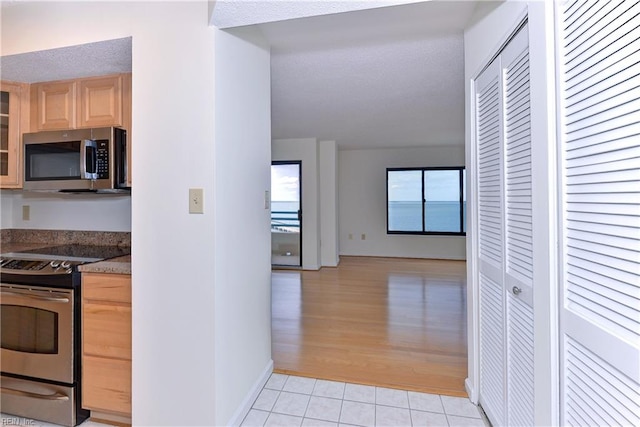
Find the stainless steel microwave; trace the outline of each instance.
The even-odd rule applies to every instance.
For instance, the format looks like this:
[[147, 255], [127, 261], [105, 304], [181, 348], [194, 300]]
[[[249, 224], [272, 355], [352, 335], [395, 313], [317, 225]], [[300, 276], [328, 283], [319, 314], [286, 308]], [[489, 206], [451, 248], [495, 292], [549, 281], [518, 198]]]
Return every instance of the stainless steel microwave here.
[[126, 130], [114, 127], [50, 131], [23, 134], [24, 181], [22, 189], [36, 191], [89, 192], [115, 193], [131, 191], [127, 186], [127, 135]]

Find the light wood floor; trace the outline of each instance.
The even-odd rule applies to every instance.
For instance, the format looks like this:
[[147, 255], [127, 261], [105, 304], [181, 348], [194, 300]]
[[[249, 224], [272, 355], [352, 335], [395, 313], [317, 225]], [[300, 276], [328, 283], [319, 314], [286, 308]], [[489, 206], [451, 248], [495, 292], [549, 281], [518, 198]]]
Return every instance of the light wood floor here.
[[451, 261], [358, 257], [342, 257], [339, 268], [324, 268], [319, 271], [273, 270], [272, 275], [272, 353], [276, 372], [334, 380], [456, 396], [466, 396], [464, 381], [467, 375], [466, 286], [466, 265], [464, 261]]

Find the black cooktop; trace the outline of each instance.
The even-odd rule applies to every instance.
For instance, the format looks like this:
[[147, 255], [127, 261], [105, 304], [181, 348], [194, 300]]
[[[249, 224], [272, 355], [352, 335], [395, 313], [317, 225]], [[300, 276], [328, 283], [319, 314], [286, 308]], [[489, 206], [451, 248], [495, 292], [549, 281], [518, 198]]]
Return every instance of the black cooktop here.
[[100, 261], [130, 254], [130, 247], [84, 245], [71, 244], [47, 247], [2, 254], [0, 261], [0, 272], [3, 284], [30, 285], [63, 288], [77, 288], [80, 284], [80, 278], [78, 267], [84, 263]]
[[83, 245], [77, 244], [66, 244], [68, 245], [63, 245], [20, 251], [24, 254], [35, 254], [66, 257], [81, 258], [93, 258], [103, 260], [128, 255], [130, 254], [130, 247], [110, 246]]

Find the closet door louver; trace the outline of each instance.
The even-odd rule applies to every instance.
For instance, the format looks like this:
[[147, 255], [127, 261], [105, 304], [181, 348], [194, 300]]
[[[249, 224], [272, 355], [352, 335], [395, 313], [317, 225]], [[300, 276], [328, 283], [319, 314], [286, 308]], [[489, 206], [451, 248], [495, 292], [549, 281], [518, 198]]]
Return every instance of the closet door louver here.
[[479, 286], [480, 344], [480, 403], [491, 420], [500, 424], [504, 423], [504, 406], [505, 394], [504, 385], [505, 347], [504, 329], [505, 325], [503, 279], [503, 246], [502, 147], [503, 136], [502, 107], [502, 91], [500, 75], [500, 62], [498, 57], [476, 80], [476, 94], [475, 98], [476, 112], [477, 169], [478, 219]]
[[502, 213], [502, 145], [503, 136], [502, 131], [502, 97], [499, 61], [495, 60], [476, 81], [477, 87], [477, 115], [476, 119], [477, 129], [478, 159], [479, 253], [481, 261], [487, 264], [495, 269], [494, 276], [500, 276], [503, 262]]
[[533, 233], [531, 127], [528, 26], [526, 24], [511, 40], [500, 56], [503, 70], [505, 133], [504, 143], [505, 151], [505, 269], [507, 336], [507, 392], [508, 396], [507, 421], [508, 426], [531, 426], [534, 421], [534, 369], [533, 292]]
[[578, 1], [562, 4], [557, 11], [560, 95], [559, 99], [562, 230], [563, 258], [561, 268], [562, 305], [561, 310], [561, 424], [570, 425], [640, 425], [640, 1]]

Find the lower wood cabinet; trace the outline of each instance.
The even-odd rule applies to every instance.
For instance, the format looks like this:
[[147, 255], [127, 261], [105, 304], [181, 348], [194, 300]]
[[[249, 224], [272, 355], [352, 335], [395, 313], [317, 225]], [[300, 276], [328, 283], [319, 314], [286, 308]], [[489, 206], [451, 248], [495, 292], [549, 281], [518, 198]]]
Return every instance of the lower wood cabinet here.
[[131, 276], [119, 274], [83, 273], [82, 278], [82, 397], [83, 407], [92, 411], [92, 417], [109, 421], [130, 422], [131, 412]]
[[110, 359], [102, 357], [84, 356], [83, 361], [84, 382], [83, 387], [83, 407], [99, 412], [113, 413], [130, 417], [131, 413], [131, 360]]

